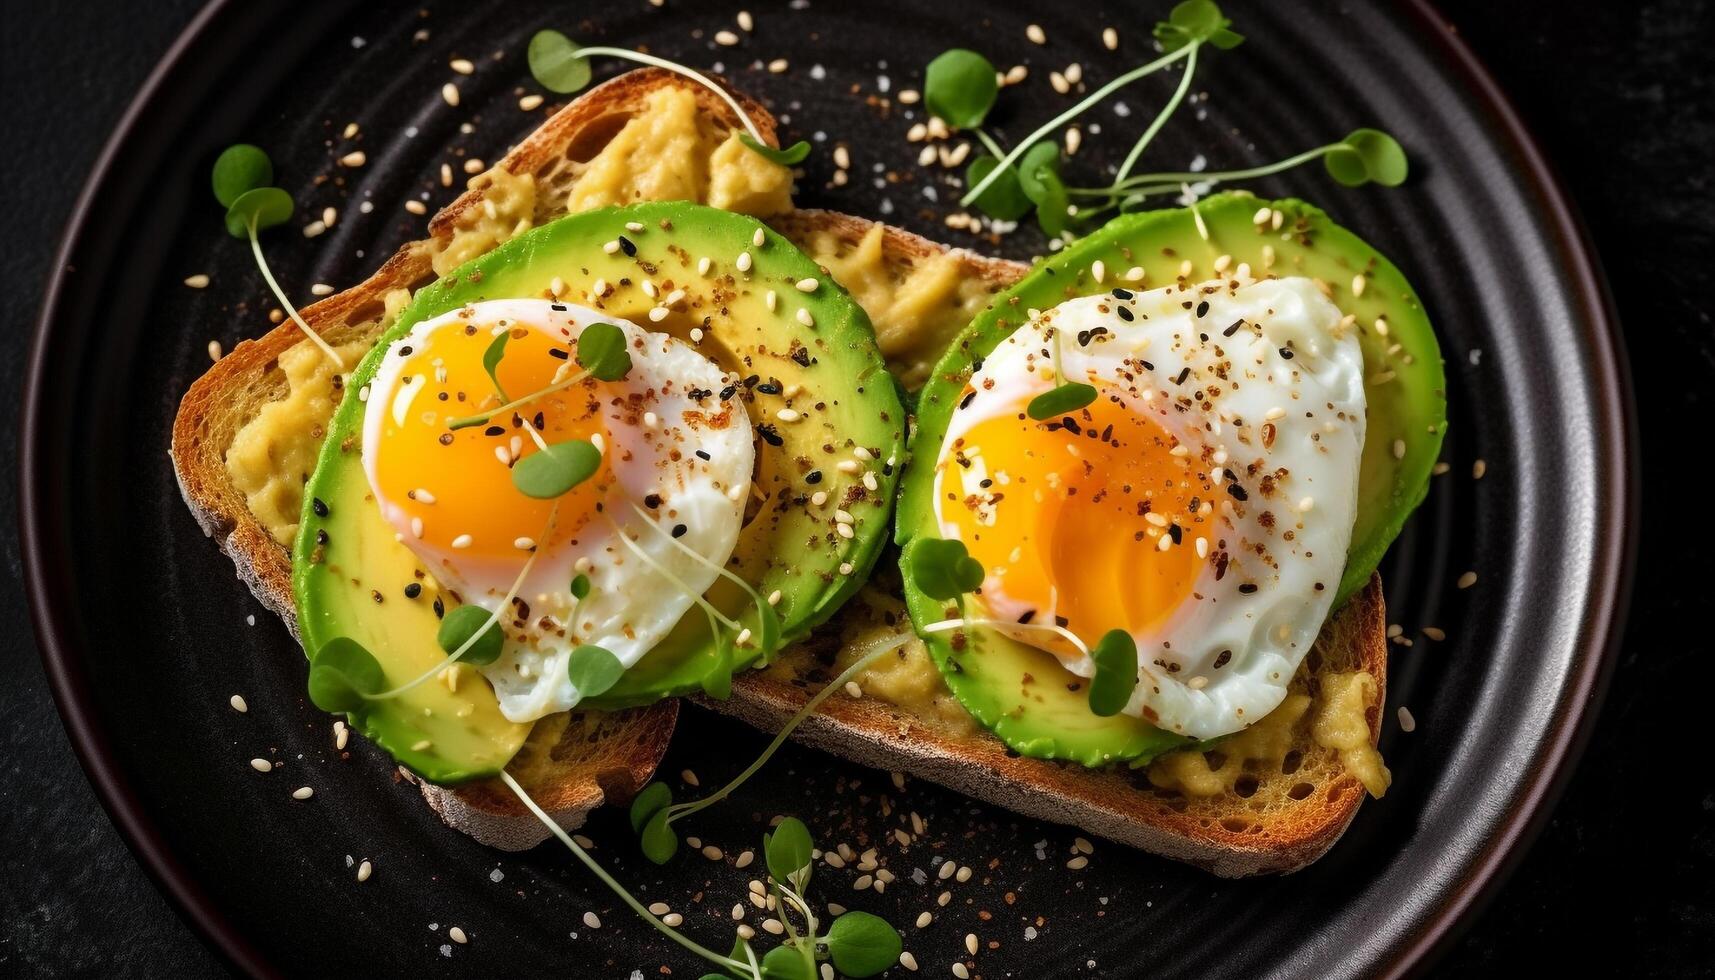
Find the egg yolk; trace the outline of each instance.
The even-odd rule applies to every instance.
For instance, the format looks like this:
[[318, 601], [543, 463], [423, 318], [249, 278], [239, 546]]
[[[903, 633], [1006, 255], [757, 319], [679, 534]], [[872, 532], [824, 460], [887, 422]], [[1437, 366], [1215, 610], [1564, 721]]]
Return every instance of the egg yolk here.
[[[1050, 615], [1090, 646], [1110, 629], [1121, 628], [1138, 637], [1155, 631], [1192, 598], [1196, 583], [1216, 542], [1208, 540], [1213, 524], [1214, 488], [1203, 463], [1154, 420], [1108, 388], [1090, 406], [1060, 418], [1039, 422], [1028, 417], [1022, 404], [972, 425], [943, 458], [938, 475], [940, 517], [944, 532], [951, 527], [988, 573], [979, 599], [994, 616], [1017, 622], [1046, 624]], [[1018, 631], [1018, 638], [1072, 661], [1081, 656], [1069, 642], [1042, 631]]]
[[[388, 397], [405, 400], [388, 406], [384, 430], [373, 451], [378, 494], [382, 500], [403, 508], [410, 517], [411, 533], [426, 547], [472, 557], [513, 561], [532, 546], [544, 548], [573, 537], [592, 518], [613, 477], [605, 456], [599, 472], [559, 498], [552, 531], [542, 541], [555, 501], [529, 497], [514, 487], [510, 467], [539, 450], [527, 427], [535, 426], [546, 444], [599, 437], [609, 445], [600, 407], [602, 383], [589, 378], [564, 390], [533, 399], [516, 410], [494, 415], [485, 423], [452, 431], [449, 425], [454, 419], [485, 414], [505, 404], [483, 366], [484, 354], [494, 339], [493, 324], [444, 327], [388, 356], [406, 357], [399, 385]], [[496, 373], [501, 388], [510, 399], [519, 399], [577, 371], [571, 337], [559, 341], [542, 331], [514, 325]]]

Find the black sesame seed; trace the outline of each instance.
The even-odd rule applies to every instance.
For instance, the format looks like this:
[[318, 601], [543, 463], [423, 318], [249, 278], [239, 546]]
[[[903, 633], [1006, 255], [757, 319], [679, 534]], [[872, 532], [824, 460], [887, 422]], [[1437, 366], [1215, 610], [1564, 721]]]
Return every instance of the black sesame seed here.
[[539, 431], [545, 429], [545, 413], [538, 411], [532, 419], [532, 426]]
[[1182, 544], [1182, 529], [1179, 524], [1175, 523], [1168, 526], [1168, 534], [1175, 545]]
[[823, 478], [823, 473], [819, 470], [814, 470], [806, 474], [805, 481], [807, 484], [814, 485], [820, 483]]
[[502, 425], [490, 425], [483, 430], [486, 436], [500, 436], [505, 434], [506, 430]]
[[433, 611], [437, 618], [443, 618], [445, 609], [443, 601], [438, 595], [434, 600], [433, 607]]
[[1240, 594], [1249, 595], [1258, 592], [1258, 586], [1253, 583], [1244, 583], [1239, 586], [1238, 590]]
[[683, 523], [674, 525], [671, 532], [672, 538], [679, 538], [688, 532], [688, 527]]
[[1134, 293], [1129, 290], [1122, 288], [1114, 288], [1111, 293], [1115, 298], [1128, 301], [1134, 299]]
[[316, 533], [315, 539], [318, 545], [327, 545], [330, 539], [328, 533], [325, 529], [318, 529]]
[[626, 256], [631, 257], [635, 257], [637, 253], [637, 249], [636, 245], [623, 235], [618, 237], [619, 246]]
[[1287, 347], [1279, 347], [1279, 353], [1282, 359], [1290, 360], [1294, 357], [1294, 353]]
[[1232, 337], [1243, 325], [1244, 321], [1241, 319], [1235, 321], [1221, 332], [1224, 337]]
[[1248, 499], [1248, 493], [1242, 486], [1233, 481], [1227, 488], [1228, 492], [1234, 499], [1242, 502]]
[[737, 392], [737, 385], [727, 385], [721, 389], [719, 396], [722, 401], [730, 400]]
[[770, 446], [779, 447], [783, 445], [783, 439], [776, 428], [771, 424], [765, 423], [756, 427], [759, 436]]
[[399, 348], [399, 355], [403, 357], [411, 355], [414, 351], [413, 347], [409, 345]]
[[1191, 368], [1187, 365], [1174, 379], [1174, 384], [1183, 384], [1191, 372]]
[[422, 589], [421, 583], [411, 582], [406, 585], [403, 590], [404, 596], [408, 599], [415, 599], [420, 596]]
[[1121, 306], [1116, 308], [1117, 313], [1121, 319], [1127, 322], [1134, 322], [1134, 315], [1128, 307]]
[[964, 396], [959, 405], [959, 409], [964, 409], [970, 405], [976, 396], [977, 392], [973, 389]]
[[559, 348], [550, 348], [549, 352], [550, 356], [562, 360], [568, 360], [570, 355], [567, 350]]
[[778, 395], [782, 393], [783, 389], [777, 380], [771, 379], [770, 381], [757, 385], [756, 390], [761, 393], [767, 395]]
[[450, 446], [454, 440], [454, 435], [450, 432], [442, 433], [438, 438], [439, 443], [444, 446]]
[[328, 505], [318, 497], [312, 499], [312, 509], [315, 515], [319, 517], [327, 517], [330, 513]]
[[659, 494], [651, 493], [645, 496], [643, 502], [647, 508], [653, 510], [659, 508], [662, 502], [662, 499]]
[[551, 305], [551, 310], [558, 312], [567, 312], [569, 308], [565, 305], [556, 303]]
[[1195, 310], [1195, 316], [1200, 318], [1206, 315], [1209, 309], [1209, 304], [1206, 300], [1198, 303]]
[[695, 451], [695, 455], [699, 458], [705, 461], [709, 461], [712, 458], [707, 451], [699, 449]]

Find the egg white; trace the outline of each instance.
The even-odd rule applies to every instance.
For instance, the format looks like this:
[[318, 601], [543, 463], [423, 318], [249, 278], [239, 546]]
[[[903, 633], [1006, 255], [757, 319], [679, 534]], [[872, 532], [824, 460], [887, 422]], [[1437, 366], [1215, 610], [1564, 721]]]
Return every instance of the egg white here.
[[[942, 448], [935, 490], [936, 507], [946, 506], [948, 474], [961, 481], [955, 496], [979, 495], [991, 474], [978, 453], [965, 466], [944, 464], [964, 435], [987, 418], [1016, 415], [1030, 398], [1057, 385], [1049, 366], [1050, 330], [1060, 331], [1065, 379], [1139, 391], [1127, 407], [1150, 416], [1189, 450], [1193, 465], [1235, 474], [1247, 500], [1221, 494], [1210, 536], [1229, 541], [1230, 563], [1218, 578], [1214, 560], [1203, 563], [1192, 597], [1149, 634], [1136, 634], [1141, 678], [1125, 711], [1173, 732], [1206, 739], [1244, 729], [1277, 706], [1326, 619], [1343, 570], [1356, 514], [1359, 463], [1365, 434], [1364, 365], [1354, 326], [1344, 325], [1342, 312], [1305, 277], [1233, 283], [1229, 281], [1077, 298], [1038, 314], [994, 349], [970, 380], [975, 395], [953, 414]], [[1029, 609], [1007, 600], [1003, 578], [991, 569], [981, 597], [996, 619], [1011, 620]], [[1066, 663], [1079, 676], [1093, 676], [1094, 664], [1088, 657]], [[959, 525], [942, 514], [942, 536], [958, 537]], [[1041, 634], [1010, 631], [1020, 641], [1041, 643]], [[1264, 423], [1274, 428], [1270, 446], [1259, 436]], [[1259, 478], [1285, 470], [1271, 486]], [[1037, 620], [1052, 622], [1050, 608]]]
[[[716, 393], [731, 382], [717, 366], [683, 341], [581, 306], [511, 298], [484, 302], [420, 322], [391, 346], [389, 354], [409, 344], [421, 355], [432, 355], [436, 331], [527, 327], [561, 340], [593, 323], [615, 323], [627, 337], [633, 368], [623, 381], [608, 384], [616, 395], [638, 394], [651, 414], [641, 419], [612, 396], [601, 401], [608, 435], [601, 447], [616, 478], [603, 503], [608, 520], [597, 515], [571, 540], [539, 548], [517, 595], [530, 607], [524, 628], [512, 628], [512, 615], [501, 616], [508, 635], [499, 659], [479, 668], [495, 689], [502, 713], [513, 722], [526, 722], [577, 706], [582, 696], [566, 675], [570, 652], [581, 644], [600, 644], [630, 668], [660, 642], [714, 580], [739, 539], [754, 461], [752, 435], [744, 409], [735, 402], [716, 406], [717, 395], [700, 404], [686, 394], [695, 387]], [[363, 439], [365, 470], [383, 513], [441, 586], [457, 591], [464, 601], [495, 611], [522, 570], [527, 553], [502, 561], [476, 559], [471, 553], [429, 546], [410, 533], [411, 518], [425, 514], [419, 501], [387, 498], [376, 477], [375, 450], [390, 429], [418, 412], [449, 414], [447, 405], [422, 394], [429, 390], [421, 374], [404, 382], [404, 358], [388, 356], [369, 384]], [[574, 605], [569, 583], [581, 572], [591, 581], [589, 596]], [[646, 519], [635, 510], [652, 493], [661, 503]], [[482, 378], [480, 365], [461, 365], [462, 373]], [[670, 532], [676, 524], [685, 528], [675, 542]]]

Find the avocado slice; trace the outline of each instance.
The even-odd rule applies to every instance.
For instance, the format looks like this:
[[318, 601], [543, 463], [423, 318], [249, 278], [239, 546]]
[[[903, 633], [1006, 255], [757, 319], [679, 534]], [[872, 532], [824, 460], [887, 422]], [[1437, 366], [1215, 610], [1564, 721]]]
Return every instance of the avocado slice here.
[[[1237, 192], [1215, 195], [1190, 208], [1125, 215], [1040, 265], [974, 320], [943, 357], [919, 396], [911, 459], [902, 486], [897, 528], [908, 608], [918, 627], [960, 615], [956, 606], [932, 599], [916, 588], [910, 543], [917, 538], [939, 537], [933, 502], [934, 464], [953, 410], [976, 363], [1025, 321], [1025, 311], [1124, 286], [1155, 288], [1181, 279], [1200, 283], [1247, 263], [1255, 276], [1306, 276], [1325, 283], [1335, 304], [1355, 318], [1366, 366], [1367, 434], [1360, 467], [1358, 512], [1335, 607], [1363, 586], [1426, 491], [1446, 427], [1445, 380], [1439, 346], [1417, 295], [1394, 264], [1317, 208], [1298, 200], [1267, 201]], [[1058, 682], [1067, 675], [1054, 656], [980, 628], [927, 636], [928, 649], [951, 689], [976, 718], [1024, 756], [1074, 760], [1092, 766], [1119, 760], [1138, 765], [1187, 741], [1127, 715], [1100, 718], [1089, 711], [1086, 686]], [[1142, 282], [1125, 277], [1136, 267], [1144, 271]], [[1104, 268], [1102, 282], [1092, 272], [1099, 260]]]
[[[729, 568], [775, 603], [783, 643], [803, 637], [857, 591], [884, 545], [904, 443], [904, 413], [865, 312], [793, 244], [750, 217], [676, 201], [574, 214], [525, 233], [422, 289], [346, 383], [351, 392], [369, 384], [389, 343], [421, 321], [471, 303], [498, 298], [563, 298], [687, 340], [743, 381], [739, 388], [758, 435], [752, 500]], [[433, 594], [432, 580], [381, 517], [360, 463], [363, 401], [349, 396], [339, 406], [307, 492], [293, 575], [302, 641], [311, 654], [339, 635], [356, 639], [379, 659], [389, 686], [413, 678], [444, 656], [436, 640], [438, 614], [452, 601]], [[355, 726], [424, 777], [441, 783], [493, 774], [514, 754], [530, 727], [504, 721], [488, 683], [467, 667], [457, 690], [427, 682], [398, 699], [369, 702], [351, 717]], [[692, 609], [666, 638], [589, 707], [616, 709], [701, 690], [724, 695], [733, 673], [759, 660], [757, 643], [737, 648], [712, 636], [701, 610]], [[723, 580], [706, 594], [711, 602], [761, 635], [760, 616], [743, 590]], [[685, 293], [662, 320], [649, 315], [676, 289]], [[415, 581], [422, 592], [408, 600], [402, 590]], [[853, 518], [842, 532], [838, 512]]]

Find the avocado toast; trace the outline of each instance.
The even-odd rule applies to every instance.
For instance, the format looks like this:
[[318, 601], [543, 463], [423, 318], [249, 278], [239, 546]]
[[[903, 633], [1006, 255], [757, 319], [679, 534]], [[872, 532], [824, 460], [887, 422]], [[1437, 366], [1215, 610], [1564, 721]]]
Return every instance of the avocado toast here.
[[[1371, 583], [1330, 623], [1311, 665], [1295, 682], [1297, 715], [1272, 729], [1274, 745], [1256, 751], [1282, 771], [1278, 780], [1238, 753], [1173, 752], [1147, 771], [1092, 770], [1015, 756], [997, 739], [945, 709], [952, 700], [933, 672], [911, 674], [920, 696], [832, 698], [800, 733], [860, 761], [902, 768], [1037, 816], [1079, 824], [1112, 837], [1231, 874], [1297, 868], [1327, 848], [1353, 815], [1364, 794], [1338, 761], [1343, 749], [1329, 749], [1314, 737], [1320, 721], [1311, 706], [1337, 700], [1328, 677], [1356, 692], [1364, 748], [1376, 738], [1385, 657], [1379, 586]], [[408, 246], [367, 283], [306, 311], [334, 342], [360, 353], [370, 345], [415, 290], [513, 235], [520, 223], [539, 224], [579, 204], [578, 179], [614, 163], [602, 150], [626, 139], [624, 123], [660, 91], [689, 92], [701, 120], [726, 128], [734, 123], [724, 107], [699, 90], [657, 72], [634, 72], [589, 93], [561, 112], [431, 223], [431, 241]], [[845, 266], [854, 295], [866, 304], [894, 369], [906, 379], [927, 376], [926, 364], [999, 288], [1024, 275], [1025, 267], [945, 250], [895, 229], [825, 212], [780, 212], [772, 223], [832, 272]], [[264, 602], [293, 622], [282, 535], [259, 516], [272, 492], [295, 498], [292, 486], [242, 490], [229, 475], [229, 450], [241, 449], [243, 428], [291, 393], [275, 363], [302, 341], [288, 324], [256, 344], [242, 345], [191, 389], [175, 429], [174, 456], [188, 501]], [[574, 825], [609, 792], [622, 799], [646, 781], [672, 727], [673, 700], [626, 712], [573, 714], [563, 731], [538, 722], [509, 767], [564, 825]], [[828, 676], [843, 650], [900, 621], [899, 582], [885, 572], [826, 627], [768, 669], [735, 677], [731, 698], [706, 701], [769, 728], [778, 726]], [[423, 792], [449, 822], [498, 847], [529, 847], [544, 834], [504, 791], [483, 780], [449, 788], [423, 781]], [[956, 285], [934, 291], [926, 313], [879, 308], [939, 278]], [[768, 194], [743, 185], [721, 203], [771, 212]], [[319, 447], [322, 422], [302, 427], [299, 440]], [[668, 190], [712, 201], [713, 179], [705, 186]], [[664, 683], [651, 694], [692, 690], [682, 679]], [[767, 113], [747, 103], [752, 119], [772, 131]], [[910, 644], [899, 659], [926, 657], [921, 644]], [[888, 686], [880, 676], [859, 685], [877, 693]], [[532, 178], [521, 210], [519, 174]], [[855, 281], [864, 275], [880, 280], [872, 290]], [[866, 265], [851, 260], [867, 250], [876, 254]]]

